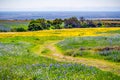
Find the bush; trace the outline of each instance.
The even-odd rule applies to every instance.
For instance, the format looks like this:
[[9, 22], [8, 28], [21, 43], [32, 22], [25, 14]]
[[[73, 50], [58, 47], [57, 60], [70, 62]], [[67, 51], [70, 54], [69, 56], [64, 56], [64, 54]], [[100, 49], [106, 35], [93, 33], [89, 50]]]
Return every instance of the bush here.
[[103, 26], [101, 22], [99, 22], [98, 24], [97, 22], [97, 27], [99, 27]]
[[72, 28], [70, 27], [74, 28], [77, 28], [81, 26], [80, 23], [80, 22], [76, 17], [72, 17], [64, 20], [65, 26], [65, 28], [70, 28], [68, 27]]
[[38, 23], [31, 23], [30, 25], [29, 23], [28, 30], [31, 31], [43, 30], [43, 26], [42, 28], [41, 25]]
[[11, 31], [14, 32], [22, 32], [27, 31], [23, 28], [12, 28]]
[[50, 25], [51, 27], [50, 21], [46, 21], [45, 19], [36, 19], [38, 20], [33, 20], [29, 23], [28, 30], [31, 31], [35, 31], [39, 30], [50, 29]]

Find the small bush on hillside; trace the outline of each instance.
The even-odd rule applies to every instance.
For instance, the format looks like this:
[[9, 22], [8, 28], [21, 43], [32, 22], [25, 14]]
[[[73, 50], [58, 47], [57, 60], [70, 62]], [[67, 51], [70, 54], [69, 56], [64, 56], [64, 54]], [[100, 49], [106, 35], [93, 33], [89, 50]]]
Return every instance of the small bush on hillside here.
[[23, 28], [12, 28], [11, 31], [14, 32], [22, 32], [27, 31]]

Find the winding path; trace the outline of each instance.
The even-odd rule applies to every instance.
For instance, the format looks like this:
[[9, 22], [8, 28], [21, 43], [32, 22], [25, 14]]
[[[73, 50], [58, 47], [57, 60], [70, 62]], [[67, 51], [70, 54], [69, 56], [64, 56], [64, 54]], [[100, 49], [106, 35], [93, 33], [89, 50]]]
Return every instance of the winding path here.
[[[104, 60], [95, 59], [89, 58], [82, 58], [67, 56], [63, 55], [56, 47], [55, 45], [58, 41], [54, 42], [48, 42], [41, 46], [42, 48], [42, 50], [41, 48], [39, 52], [40, 54], [40, 55], [46, 57], [57, 60], [57, 61], [66, 62], [80, 63], [83, 64], [90, 66], [93, 66], [105, 71], [109, 71], [118, 75], [120, 75], [120, 63], [109, 62]], [[49, 49], [51, 51], [50, 54], [43, 54], [45, 55], [41, 54], [41, 50], [42, 51], [45, 50], [43, 49]]]

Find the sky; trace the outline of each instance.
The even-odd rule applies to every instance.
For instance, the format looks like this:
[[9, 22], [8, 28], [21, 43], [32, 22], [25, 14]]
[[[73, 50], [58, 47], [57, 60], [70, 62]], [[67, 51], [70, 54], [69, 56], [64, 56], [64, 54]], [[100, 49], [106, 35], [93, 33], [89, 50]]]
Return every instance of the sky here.
[[0, 11], [120, 11], [120, 0], [0, 0]]

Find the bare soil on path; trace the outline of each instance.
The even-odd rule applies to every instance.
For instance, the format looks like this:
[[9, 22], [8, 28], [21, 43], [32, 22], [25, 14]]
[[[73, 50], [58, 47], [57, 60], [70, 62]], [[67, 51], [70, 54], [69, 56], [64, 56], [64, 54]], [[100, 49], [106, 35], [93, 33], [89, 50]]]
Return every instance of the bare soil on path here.
[[[60, 49], [59, 51], [55, 45], [55, 44], [60, 41], [53, 42], [52, 40], [52, 42], [48, 42], [41, 46], [40, 50], [36, 52], [38, 53], [36, 54], [40, 54], [38, 55], [42, 56], [56, 60], [62, 62], [66, 62], [79, 63], [84, 64], [89, 66], [93, 66], [105, 71], [109, 71], [118, 75], [120, 75], [120, 63], [116, 63], [103, 60], [98, 59], [86, 58], [79, 58], [81, 57], [77, 58], [79, 57], [66, 56], [60, 52]], [[43, 54], [40, 52], [44, 50], [45, 49], [49, 49], [50, 51], [50, 53], [48, 54]]]

